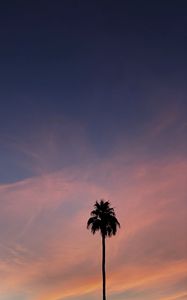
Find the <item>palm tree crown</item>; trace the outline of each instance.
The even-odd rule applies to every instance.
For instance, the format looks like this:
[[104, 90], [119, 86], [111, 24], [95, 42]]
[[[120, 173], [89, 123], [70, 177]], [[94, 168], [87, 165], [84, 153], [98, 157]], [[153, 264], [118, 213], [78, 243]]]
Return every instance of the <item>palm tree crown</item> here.
[[90, 228], [92, 233], [95, 234], [96, 231], [100, 231], [101, 235], [104, 237], [111, 237], [111, 236], [116, 234], [117, 230], [117, 227], [120, 227], [120, 223], [118, 221], [115, 215], [114, 209], [110, 206], [110, 202], [108, 201], [100, 200], [100, 204], [97, 200], [94, 206], [94, 210], [90, 213], [91, 215], [87, 223], [87, 228]]

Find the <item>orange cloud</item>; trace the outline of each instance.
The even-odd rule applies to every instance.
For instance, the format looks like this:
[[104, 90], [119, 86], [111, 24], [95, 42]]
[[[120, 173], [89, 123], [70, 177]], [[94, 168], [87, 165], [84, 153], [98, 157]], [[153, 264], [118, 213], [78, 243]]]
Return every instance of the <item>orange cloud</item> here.
[[[86, 221], [93, 202], [101, 196], [110, 199], [114, 205], [122, 227], [118, 235], [107, 241], [107, 263], [109, 292], [111, 295], [139, 289], [144, 290], [159, 287], [164, 290], [163, 283], [183, 281], [186, 274], [186, 220], [185, 216], [186, 202], [186, 190], [185, 177], [187, 165], [186, 161], [174, 161], [163, 164], [143, 163], [139, 162], [127, 172], [125, 167], [114, 158], [112, 166], [112, 161], [96, 165], [90, 170], [81, 170], [71, 173], [72, 170], [66, 170], [12, 184], [1, 186], [0, 190], [1, 202], [1, 223], [0, 272], [3, 276], [1, 283], [0, 295], [12, 295], [28, 290], [27, 297], [35, 300], [80, 298], [88, 293], [90, 297], [99, 293], [101, 285], [100, 280], [100, 235], [93, 237], [86, 229]], [[95, 173], [100, 174], [95, 178]]]
[[[92, 149], [86, 157], [94, 157], [93, 161], [86, 158], [86, 162], [73, 164], [68, 167], [50, 168], [48, 157], [52, 164], [56, 154], [59, 160], [59, 150], [56, 144], [55, 138], [51, 132], [44, 136], [41, 144], [30, 147], [24, 145], [22, 151], [34, 159], [33, 170], [40, 170], [34, 177], [10, 184], [0, 184], [0, 191], [1, 208], [0, 213], [0, 298], [8, 300], [18, 295], [20, 300], [74, 300], [97, 299], [101, 291], [101, 272], [100, 268], [101, 250], [101, 243], [99, 234], [93, 237], [86, 229], [86, 222], [95, 199], [104, 198], [109, 199], [114, 207], [122, 227], [117, 236], [107, 240], [107, 276], [108, 292], [112, 300], [117, 299], [172, 300], [185, 298], [186, 292], [185, 284], [187, 268], [187, 226], [186, 217], [187, 205], [186, 198], [187, 190], [186, 186], [187, 160], [180, 152], [172, 151], [166, 156], [160, 155], [153, 158], [146, 154], [146, 141], [150, 147], [150, 133], [146, 133], [125, 147], [119, 144], [117, 149], [101, 160], [92, 155]], [[176, 115], [169, 114], [167, 120], [150, 131], [157, 136], [176, 120]], [[80, 128], [80, 133], [76, 141], [80, 158], [91, 147], [84, 140], [84, 135]], [[76, 136], [74, 129], [71, 129], [72, 138]], [[63, 159], [65, 158], [69, 148], [67, 146]]]

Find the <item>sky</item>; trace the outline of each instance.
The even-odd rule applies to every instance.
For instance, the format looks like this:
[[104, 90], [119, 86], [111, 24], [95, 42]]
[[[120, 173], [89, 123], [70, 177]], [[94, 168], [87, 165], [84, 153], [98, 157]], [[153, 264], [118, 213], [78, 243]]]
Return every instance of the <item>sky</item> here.
[[0, 300], [100, 300], [102, 294], [101, 269], [101, 241], [99, 233], [93, 236], [85, 227], [95, 201], [102, 199], [109, 200], [114, 208], [121, 227], [116, 236], [106, 240], [107, 295], [109, 300], [187, 300], [187, 138], [187, 84], [187, 6], [186, 1], [110, 1], [65, 0], [61, 1], [4, 1], [0, 5], [0, 173]]

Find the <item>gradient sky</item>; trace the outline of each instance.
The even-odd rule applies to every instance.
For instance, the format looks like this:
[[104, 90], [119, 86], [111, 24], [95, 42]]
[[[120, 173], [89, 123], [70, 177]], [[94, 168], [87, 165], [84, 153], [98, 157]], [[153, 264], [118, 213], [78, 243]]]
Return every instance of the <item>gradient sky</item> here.
[[121, 225], [118, 235], [107, 240], [107, 284], [108, 300], [187, 300], [187, 135], [187, 6], [186, 1], [82, 1], [63, 0], [59, 1], [8, 1], [0, 6], [0, 221], [0, 300], [92, 300], [101, 299], [101, 243], [99, 234], [93, 237], [86, 228], [86, 223], [95, 200], [103, 198], [112, 202]]

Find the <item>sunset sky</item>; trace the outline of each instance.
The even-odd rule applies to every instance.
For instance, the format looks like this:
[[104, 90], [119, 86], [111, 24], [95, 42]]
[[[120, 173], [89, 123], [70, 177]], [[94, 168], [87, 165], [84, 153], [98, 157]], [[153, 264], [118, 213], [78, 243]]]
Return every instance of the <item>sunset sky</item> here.
[[121, 228], [116, 236], [106, 240], [107, 300], [187, 300], [187, 104], [187, 1], [119, 1], [103, 0], [21, 1], [4, 1], [0, 8], [0, 235], [0, 300], [100, 300], [102, 294], [101, 269], [101, 241], [99, 233], [93, 236], [85, 227], [95, 201], [103, 198], [110, 201], [121, 224]]

